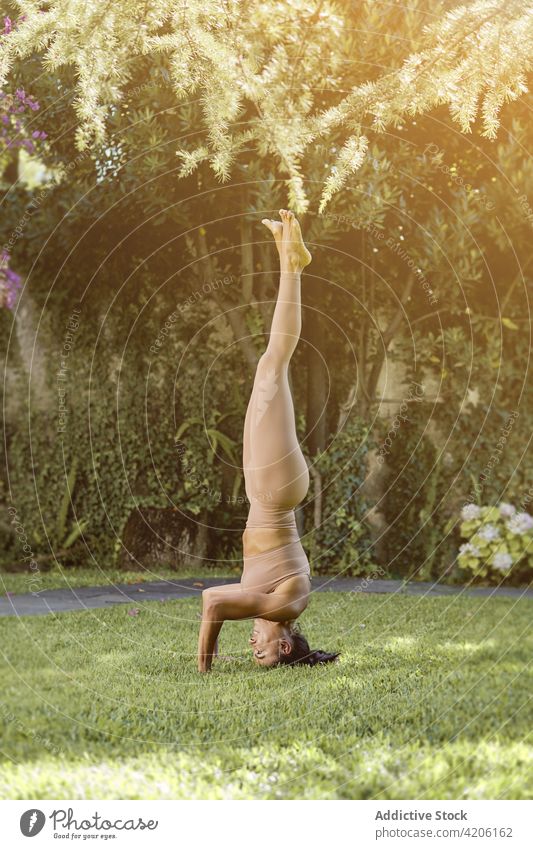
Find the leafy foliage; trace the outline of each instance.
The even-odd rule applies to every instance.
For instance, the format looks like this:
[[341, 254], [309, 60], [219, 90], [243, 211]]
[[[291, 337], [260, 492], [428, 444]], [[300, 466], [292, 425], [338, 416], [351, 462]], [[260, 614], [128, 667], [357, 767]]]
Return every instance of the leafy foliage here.
[[[313, 571], [333, 573], [339, 575], [358, 575], [366, 569], [371, 561], [368, 530], [364, 522], [367, 505], [361, 491], [365, 476], [365, 458], [369, 448], [367, 423], [352, 414], [340, 433], [336, 435], [326, 452], [315, 459], [315, 467], [321, 478], [322, 524], [314, 530], [309, 521], [312, 517], [312, 510], [308, 510], [308, 530], [309, 536], [306, 540], [311, 554], [310, 560]], [[309, 494], [313, 493], [312, 485]]]
[[442, 536], [442, 523], [435, 520], [436, 506], [443, 490], [442, 479], [439, 475], [440, 467], [436, 462], [437, 451], [425, 432], [426, 424], [424, 412], [416, 402], [410, 406], [406, 418], [391, 445], [387, 458], [387, 470], [385, 504], [385, 515], [389, 526], [387, 533], [388, 564], [392, 574], [425, 579], [430, 578], [437, 553], [436, 547]]
[[[532, 135], [527, 92], [502, 114], [506, 131], [490, 139], [491, 91], [503, 101], [522, 92], [518, 67], [530, 26], [526, 3], [479, 2], [457, 7], [418, 1], [383, 14], [375, 3], [208, 4], [116, 3], [111, 13], [95, 3], [4, 3], [12, 23], [1, 38], [0, 61], [8, 63], [5, 91], [23, 91], [42, 107], [23, 130], [48, 134], [31, 156], [3, 146], [0, 159], [6, 213], [0, 220], [1, 239], [9, 255], [9, 272], [25, 289], [0, 316], [7, 377], [6, 482], [39, 552], [49, 553], [48, 541], [85, 527], [70, 552], [108, 561], [136, 504], [183, 512], [207, 529], [214, 558], [230, 552], [247, 513], [238, 461], [242, 426], [255, 360], [264, 348], [278, 282], [273, 248], [258, 222], [287, 203], [308, 211], [301, 224], [314, 256], [305, 279], [316, 291], [310, 307], [304, 285], [304, 333], [291, 370], [300, 436], [315, 427], [305, 403], [315, 380], [306, 355], [316, 345], [329, 380], [324, 406], [328, 448], [321, 456], [324, 514], [320, 529], [314, 532], [313, 501], [306, 507], [305, 522], [316, 569], [361, 570], [369, 548], [364, 506], [358, 496], [365, 469], [362, 431], [344, 422], [357, 414], [369, 444], [380, 444], [383, 404], [401, 402], [402, 385], [380, 385], [392, 367], [428, 385], [422, 416], [388, 461], [391, 472], [387, 511], [390, 567], [402, 575], [447, 576], [459, 546], [457, 515], [471, 492], [484, 506], [510, 500], [519, 506], [531, 486], [532, 391], [528, 326], [533, 277], [530, 198], [533, 194]], [[54, 373], [72, 303], [81, 303], [81, 325], [69, 363], [67, 434], [57, 437]], [[31, 368], [46, 362], [48, 405], [37, 404]], [[305, 330], [311, 307], [324, 323], [321, 336]], [[187, 424], [184, 462], [177, 453], [176, 433]], [[73, 489], [66, 485], [76, 453], [80, 456]], [[511, 412], [517, 413], [511, 434], [500, 441]], [[4, 546], [10, 560], [17, 559], [16, 539]], [[474, 118], [469, 97], [477, 98], [480, 121]], [[480, 127], [471, 144], [462, 132]]]
[[[77, 142], [79, 149], [105, 144], [110, 115], [123, 104], [137, 65], [149, 58], [163, 61], [161, 83], [171, 87], [176, 103], [194, 97], [201, 101], [206, 140], [192, 149], [180, 148], [183, 175], [189, 174], [206, 156], [217, 179], [227, 180], [236, 158], [251, 142], [262, 156], [274, 156], [287, 179], [291, 205], [301, 213], [307, 208], [305, 160], [309, 147], [341, 126], [346, 136], [323, 189], [321, 211], [363, 161], [368, 142], [365, 121], [371, 134], [381, 134], [410, 118], [446, 104], [454, 121], [467, 133], [480, 112], [483, 136], [495, 138], [503, 104], [524, 94], [533, 64], [530, 48], [533, 32], [533, 20], [529, 0], [479, 0], [444, 11], [431, 26], [425, 27], [421, 43], [408, 55], [395, 54], [392, 70], [374, 79], [354, 78], [349, 69], [352, 50], [357, 46], [352, 31], [388, 37], [390, 18], [377, 14], [372, 1], [357, 5], [301, 0], [282, 7], [277, 0], [250, 3], [197, 0], [177, 6], [169, 0], [154, 0], [144, 5], [128, 0], [115, 4], [112, 14], [100, 4], [74, 0], [53, 0], [43, 9], [39, 0], [13, 0], [12, 7], [19, 12], [16, 24], [0, 38], [0, 85], [4, 84], [14, 63], [39, 55], [48, 74], [71, 68], [76, 79], [74, 105], [78, 121]], [[406, 25], [410, 25], [411, 8], [404, 12]], [[324, 90], [342, 93], [325, 99]]]

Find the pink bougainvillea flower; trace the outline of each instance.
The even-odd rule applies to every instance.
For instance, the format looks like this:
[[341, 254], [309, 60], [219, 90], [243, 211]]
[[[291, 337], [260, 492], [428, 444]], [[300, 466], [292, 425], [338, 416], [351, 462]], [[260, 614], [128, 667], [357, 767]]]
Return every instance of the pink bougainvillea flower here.
[[47, 139], [47, 134], [43, 131], [30, 131], [26, 126], [27, 110], [36, 111], [40, 109], [40, 104], [30, 95], [26, 94], [24, 88], [17, 88], [14, 95], [0, 90], [0, 118], [2, 126], [2, 131], [0, 135], [0, 141], [7, 149], [22, 148], [31, 154], [35, 153], [34, 141]]
[[16, 274], [9, 266], [9, 261], [10, 257], [8, 253], [4, 251], [0, 254], [0, 307], [6, 307], [11, 310], [15, 305], [22, 282], [20, 275]]

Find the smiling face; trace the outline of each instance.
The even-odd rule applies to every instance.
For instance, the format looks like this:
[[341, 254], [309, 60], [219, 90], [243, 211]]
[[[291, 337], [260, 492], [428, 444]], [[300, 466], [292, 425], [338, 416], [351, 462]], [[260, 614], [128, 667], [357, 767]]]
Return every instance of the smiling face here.
[[254, 619], [252, 634], [249, 641], [253, 650], [253, 661], [259, 665], [268, 667], [277, 664], [282, 654], [286, 655], [291, 653], [292, 645], [290, 638], [290, 629], [287, 623], [272, 622], [264, 619]]

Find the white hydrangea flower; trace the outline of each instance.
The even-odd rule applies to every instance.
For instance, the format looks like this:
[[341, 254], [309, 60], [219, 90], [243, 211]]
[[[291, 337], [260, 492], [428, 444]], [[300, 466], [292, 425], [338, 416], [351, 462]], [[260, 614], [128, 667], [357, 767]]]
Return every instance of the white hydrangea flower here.
[[507, 518], [512, 516], [516, 513], [516, 509], [511, 503], [502, 502], [499, 506], [500, 513], [502, 517], [506, 517]]
[[459, 549], [459, 555], [462, 556], [468, 556], [468, 555], [476, 557], [480, 557], [481, 555], [480, 551], [476, 546], [469, 542], [461, 545]]
[[494, 568], [500, 571], [508, 571], [513, 564], [513, 560], [512, 556], [508, 553], [504, 552], [498, 552], [493, 556], [492, 560], [492, 564]]
[[510, 518], [506, 524], [506, 526], [510, 533], [517, 535], [523, 535], [533, 529], [533, 517], [524, 511], [523, 513], [516, 513]]
[[492, 524], [487, 524], [482, 527], [478, 532], [478, 536], [483, 540], [490, 541], [496, 539], [500, 536], [500, 532], [496, 526]]
[[479, 518], [481, 514], [481, 508], [474, 504], [468, 504], [463, 507], [461, 513], [461, 518], [465, 521], [470, 521]]

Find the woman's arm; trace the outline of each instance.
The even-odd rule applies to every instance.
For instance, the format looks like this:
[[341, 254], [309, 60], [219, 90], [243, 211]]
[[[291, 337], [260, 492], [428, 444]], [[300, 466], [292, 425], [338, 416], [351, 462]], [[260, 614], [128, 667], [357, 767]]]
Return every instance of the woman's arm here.
[[207, 671], [211, 668], [212, 658], [218, 656], [218, 635], [222, 627], [223, 622], [217, 623], [219, 629], [216, 629], [212, 618], [214, 614], [211, 603], [214, 589], [218, 595], [230, 592], [234, 592], [240, 588], [239, 582], [227, 585], [222, 585], [204, 590], [202, 594], [203, 610], [199, 615], [202, 621], [200, 632], [198, 650], [198, 667], [201, 672]]
[[202, 614], [202, 620], [200, 630], [198, 648], [198, 672], [206, 672], [211, 669], [212, 661], [217, 652], [217, 644], [218, 636], [222, 627], [223, 621], [219, 621], [215, 618], [215, 611], [210, 607], [206, 608], [205, 602]]
[[203, 672], [210, 671], [219, 633], [225, 620], [238, 620], [250, 618], [260, 618], [282, 622], [296, 619], [307, 606], [307, 596], [295, 600], [293, 594], [287, 595], [280, 593], [263, 593], [241, 589], [237, 584], [233, 586], [215, 587], [202, 591], [203, 609], [198, 648], [198, 671]]

